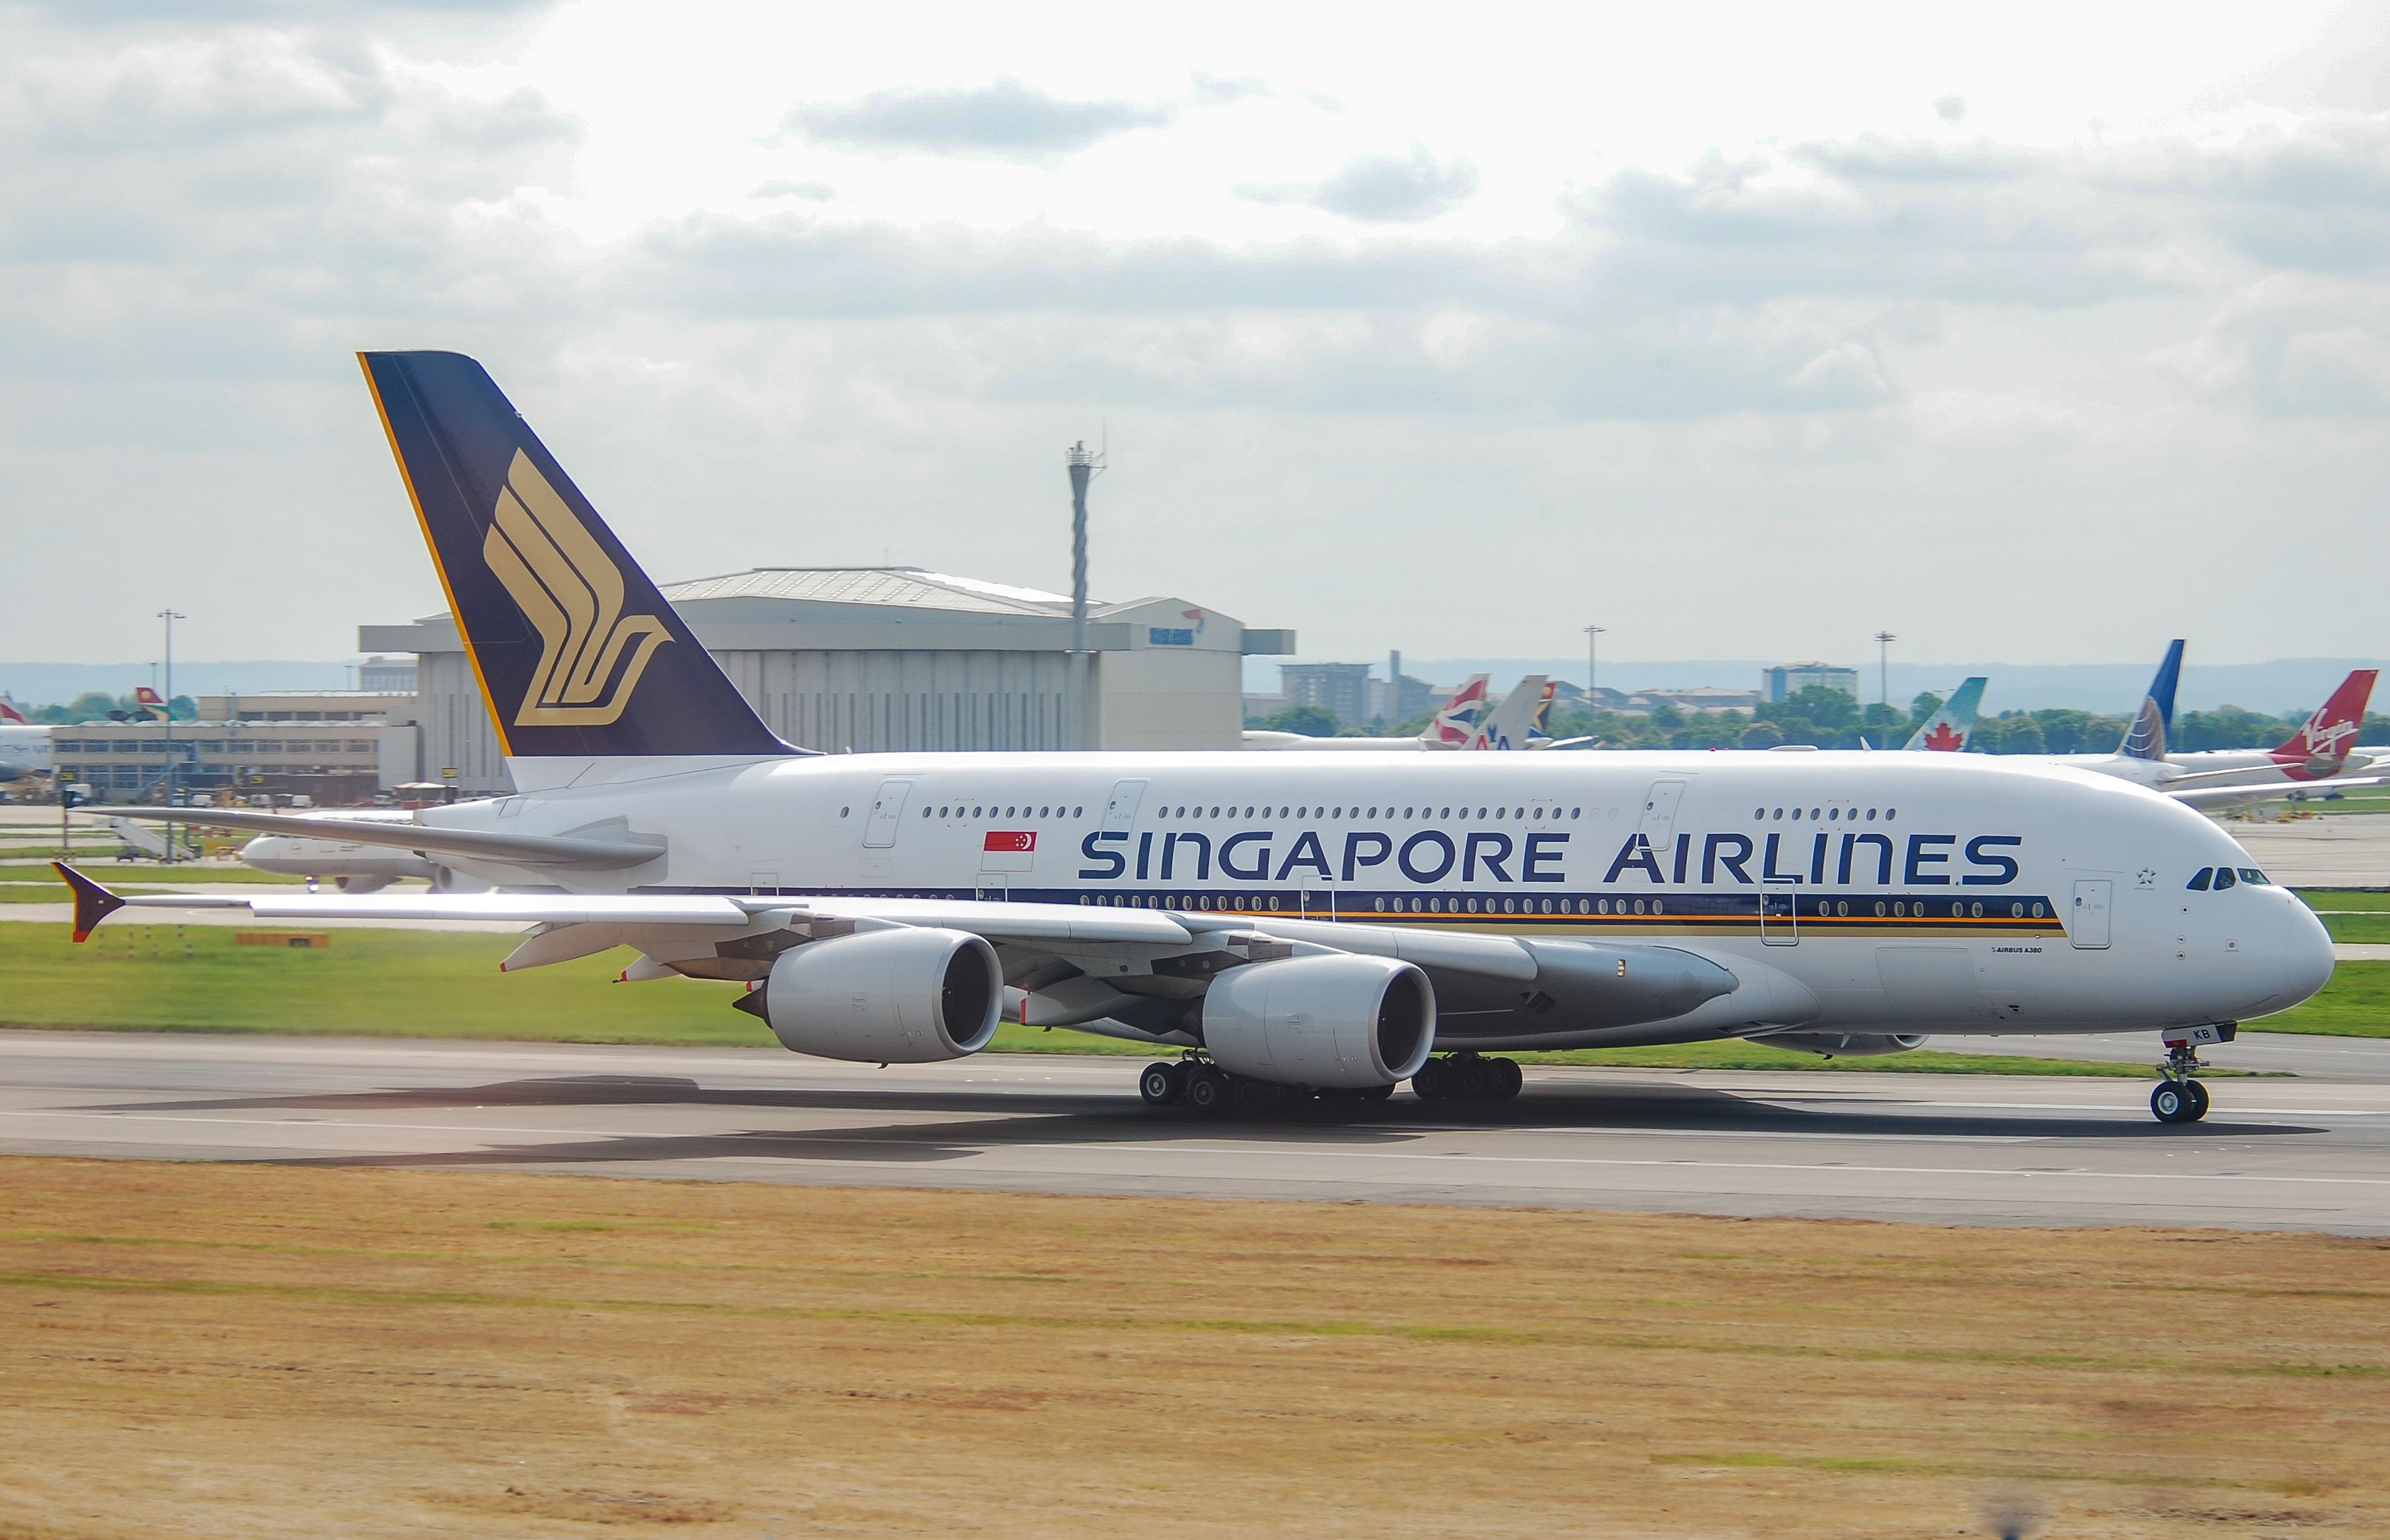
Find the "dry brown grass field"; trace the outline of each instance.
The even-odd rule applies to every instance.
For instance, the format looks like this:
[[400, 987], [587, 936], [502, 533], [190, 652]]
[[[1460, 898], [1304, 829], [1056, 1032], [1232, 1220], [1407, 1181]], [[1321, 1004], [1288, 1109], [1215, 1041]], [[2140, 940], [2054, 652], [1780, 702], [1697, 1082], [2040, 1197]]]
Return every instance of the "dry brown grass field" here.
[[2288, 1234], [1993, 1229], [1445, 1208], [1095, 1199], [345, 1169], [15, 1161], [0, 1162], [0, 1534], [11, 1537], [561, 1535], [1464, 1535], [1942, 1536], [1985, 1534], [1986, 1505], [2028, 1504], [2058, 1536], [2390, 1534], [2390, 1242]]

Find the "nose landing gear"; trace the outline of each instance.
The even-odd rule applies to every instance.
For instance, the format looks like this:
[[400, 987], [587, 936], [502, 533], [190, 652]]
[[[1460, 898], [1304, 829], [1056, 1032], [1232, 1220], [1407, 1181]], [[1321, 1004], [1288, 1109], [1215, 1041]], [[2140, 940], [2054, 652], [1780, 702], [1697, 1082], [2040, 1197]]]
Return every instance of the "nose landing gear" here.
[[2204, 1066], [2197, 1054], [2200, 1044], [2231, 1042], [2238, 1032], [2235, 1023], [2167, 1030], [2164, 1038], [2167, 1057], [2159, 1072], [2165, 1077], [2152, 1094], [2150, 1106], [2156, 1120], [2164, 1123], [2186, 1123], [2203, 1120], [2210, 1108], [2210, 1096], [2205, 1086], [2193, 1076]]

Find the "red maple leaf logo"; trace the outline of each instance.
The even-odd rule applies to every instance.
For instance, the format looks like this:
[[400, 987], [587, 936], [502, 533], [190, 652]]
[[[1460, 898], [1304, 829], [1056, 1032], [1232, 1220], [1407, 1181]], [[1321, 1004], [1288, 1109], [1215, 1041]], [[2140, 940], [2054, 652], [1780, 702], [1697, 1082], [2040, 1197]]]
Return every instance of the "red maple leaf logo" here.
[[1923, 739], [1928, 750], [1942, 751], [1956, 751], [1962, 748], [1965, 739], [1947, 722], [1938, 722]]

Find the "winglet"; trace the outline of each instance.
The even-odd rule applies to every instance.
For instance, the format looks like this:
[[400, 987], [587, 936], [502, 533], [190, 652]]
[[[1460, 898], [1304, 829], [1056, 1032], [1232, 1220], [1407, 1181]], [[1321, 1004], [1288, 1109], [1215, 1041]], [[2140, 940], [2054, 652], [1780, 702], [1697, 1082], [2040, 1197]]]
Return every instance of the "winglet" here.
[[52, 862], [54, 868], [70, 886], [74, 898], [73, 941], [78, 943], [84, 942], [102, 920], [116, 910], [124, 906], [124, 900], [63, 862]]

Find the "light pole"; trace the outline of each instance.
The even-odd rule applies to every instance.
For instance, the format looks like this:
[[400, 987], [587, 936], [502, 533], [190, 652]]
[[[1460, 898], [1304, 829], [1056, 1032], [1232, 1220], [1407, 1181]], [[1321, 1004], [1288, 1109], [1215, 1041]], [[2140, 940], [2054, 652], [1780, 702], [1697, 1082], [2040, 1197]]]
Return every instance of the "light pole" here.
[[1881, 631], [1874, 635], [1880, 646], [1880, 687], [1882, 703], [1889, 709], [1888, 669], [1888, 646], [1898, 637], [1888, 631]]
[[1596, 710], [1594, 693], [1598, 686], [1598, 638], [1607, 629], [1594, 624], [1589, 624], [1582, 629], [1587, 639], [1588, 652], [1588, 684], [1587, 693], [1587, 708], [1589, 714]]
[[[172, 809], [178, 777], [176, 763], [173, 756], [173, 629], [174, 622], [186, 616], [169, 608], [157, 613], [164, 624], [164, 676], [162, 692], [165, 714], [164, 744], [166, 756], [166, 805]], [[173, 824], [170, 817], [165, 826], [166, 860], [169, 865], [175, 864], [176, 848]]]
[[1108, 456], [1104, 451], [1087, 452], [1082, 440], [1066, 451], [1066, 468], [1073, 496], [1073, 635], [1069, 662], [1071, 708], [1075, 717], [1070, 736], [1070, 748], [1088, 751], [1096, 747], [1089, 730], [1089, 657], [1087, 649], [1087, 520], [1086, 499], [1090, 480], [1107, 467]]

